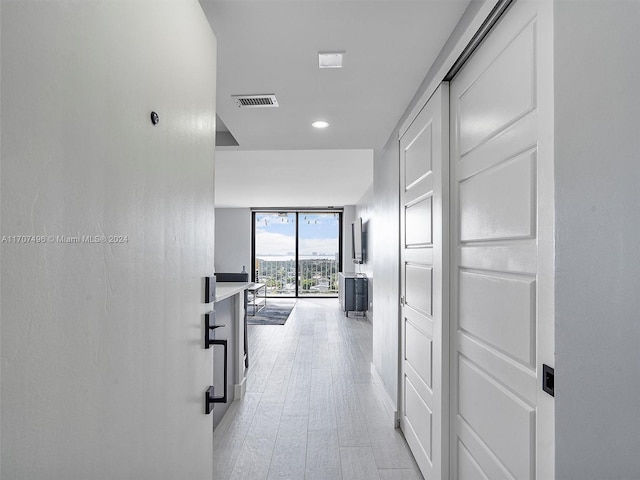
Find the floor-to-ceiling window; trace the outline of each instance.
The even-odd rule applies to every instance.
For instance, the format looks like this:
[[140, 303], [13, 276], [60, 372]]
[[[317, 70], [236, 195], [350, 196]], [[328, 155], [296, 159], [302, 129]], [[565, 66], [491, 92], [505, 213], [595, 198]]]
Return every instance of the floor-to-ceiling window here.
[[340, 214], [336, 212], [298, 212], [298, 296], [317, 296], [338, 295], [338, 274], [340, 270]]
[[253, 280], [267, 285], [267, 296], [275, 297], [320, 296], [338, 296], [338, 273], [341, 268], [341, 227], [342, 211], [303, 211], [253, 211]]
[[253, 277], [254, 281], [266, 284], [268, 296], [293, 297], [296, 293], [296, 269], [297, 229], [295, 212], [253, 212], [253, 262], [254, 268]]

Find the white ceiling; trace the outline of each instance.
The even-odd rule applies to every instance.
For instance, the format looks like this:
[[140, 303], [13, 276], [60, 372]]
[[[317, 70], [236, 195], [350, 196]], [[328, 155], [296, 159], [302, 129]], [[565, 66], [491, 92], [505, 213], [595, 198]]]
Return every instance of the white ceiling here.
[[[217, 113], [240, 146], [218, 148], [218, 168], [228, 161], [227, 153], [247, 151], [297, 151], [296, 155], [286, 156], [294, 163], [277, 167], [292, 171], [308, 152], [318, 150], [378, 149], [383, 147], [441, 49], [471, 0], [199, 0], [218, 40]], [[232, 98], [233, 94], [276, 94], [280, 108], [239, 109]], [[346, 51], [344, 69], [318, 69], [318, 51]], [[217, 169], [216, 194], [219, 205], [235, 203], [226, 195], [231, 177]], [[311, 206], [315, 202], [331, 205], [340, 205], [334, 198], [302, 197], [286, 202]], [[293, 179], [306, 192], [315, 191], [314, 175], [307, 175]], [[260, 206], [282, 206], [280, 197], [269, 197], [277, 188], [261, 196]], [[311, 122], [318, 119], [327, 120], [332, 125], [324, 130], [313, 129]], [[344, 165], [362, 158], [356, 152], [352, 161], [345, 152], [339, 156]], [[264, 156], [252, 156], [253, 171]], [[355, 195], [360, 198], [369, 185]], [[256, 206], [245, 201], [243, 206]]]
[[320, 207], [352, 205], [356, 204], [371, 185], [373, 180], [373, 150], [319, 150], [299, 151], [295, 150], [279, 151], [270, 151], [224, 151], [216, 153], [216, 187], [215, 194], [217, 207]]
[[[239, 143], [239, 149], [257, 150], [382, 148], [448, 37], [468, 5], [469, 0], [355, 0], [347, 1], [325, 0], [252, 1], [240, 0], [200, 0], [218, 40], [218, 63], [217, 108], [218, 114]], [[239, 109], [231, 98], [232, 94], [271, 94], [276, 94], [280, 108]], [[319, 70], [317, 53], [329, 50], [346, 50], [345, 68]], [[328, 120], [332, 125], [326, 130], [312, 129], [311, 122], [320, 118]]]

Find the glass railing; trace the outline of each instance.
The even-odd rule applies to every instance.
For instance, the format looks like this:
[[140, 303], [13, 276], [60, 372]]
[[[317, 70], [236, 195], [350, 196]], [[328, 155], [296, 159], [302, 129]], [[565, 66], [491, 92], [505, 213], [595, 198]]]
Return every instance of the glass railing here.
[[278, 257], [271, 258], [267, 256], [256, 259], [257, 265], [256, 277], [259, 283], [266, 283], [267, 296], [274, 297], [292, 297], [296, 295], [296, 288], [300, 288], [298, 294], [302, 296], [337, 296], [338, 290], [338, 280], [339, 264], [335, 258], [326, 258], [328, 256], [299, 259], [299, 280], [296, 279], [295, 261], [293, 257], [288, 258]]

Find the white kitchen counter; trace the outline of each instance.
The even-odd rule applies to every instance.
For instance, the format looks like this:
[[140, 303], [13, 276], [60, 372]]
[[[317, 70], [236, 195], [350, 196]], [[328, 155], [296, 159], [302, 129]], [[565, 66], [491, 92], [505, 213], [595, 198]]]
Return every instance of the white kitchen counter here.
[[219, 302], [225, 299], [242, 292], [250, 286], [253, 285], [253, 282], [216, 282], [216, 292], [215, 301]]

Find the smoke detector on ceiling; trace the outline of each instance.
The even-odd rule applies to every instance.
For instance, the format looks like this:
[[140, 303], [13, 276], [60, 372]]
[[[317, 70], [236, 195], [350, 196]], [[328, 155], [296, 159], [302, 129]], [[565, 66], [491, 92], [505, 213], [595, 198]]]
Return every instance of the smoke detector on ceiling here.
[[272, 108], [279, 107], [275, 94], [261, 94], [259, 95], [232, 95], [232, 97], [235, 101], [239, 107], [246, 108]]

